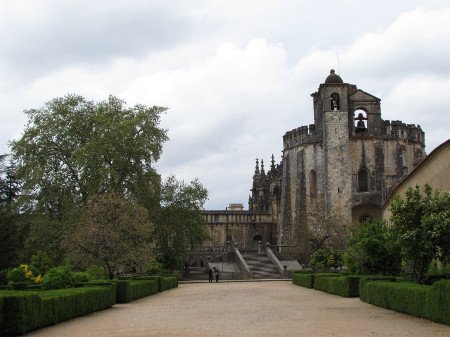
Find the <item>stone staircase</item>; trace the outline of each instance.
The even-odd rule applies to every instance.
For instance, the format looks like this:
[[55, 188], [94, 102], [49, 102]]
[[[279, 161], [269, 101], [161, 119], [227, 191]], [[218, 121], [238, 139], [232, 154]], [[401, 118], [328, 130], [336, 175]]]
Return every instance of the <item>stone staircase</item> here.
[[253, 279], [281, 279], [283, 278], [278, 269], [274, 266], [269, 258], [265, 255], [260, 255], [256, 253], [246, 253], [241, 255], [242, 256], [250, 268], [253, 274]]

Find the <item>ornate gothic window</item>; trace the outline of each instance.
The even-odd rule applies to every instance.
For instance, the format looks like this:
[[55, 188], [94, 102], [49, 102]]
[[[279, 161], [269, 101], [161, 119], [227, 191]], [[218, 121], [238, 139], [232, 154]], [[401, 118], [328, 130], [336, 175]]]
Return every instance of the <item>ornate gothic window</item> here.
[[368, 173], [366, 169], [361, 169], [358, 173], [358, 192], [367, 192], [368, 190]]

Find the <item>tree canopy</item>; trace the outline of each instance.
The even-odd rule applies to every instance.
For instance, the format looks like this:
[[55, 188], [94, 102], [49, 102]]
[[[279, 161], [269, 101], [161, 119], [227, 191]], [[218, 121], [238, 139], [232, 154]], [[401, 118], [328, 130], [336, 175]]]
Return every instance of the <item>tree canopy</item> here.
[[153, 256], [153, 247], [151, 241], [152, 225], [149, 221], [147, 210], [143, 207], [136, 204], [130, 200], [126, 200], [118, 194], [110, 193], [93, 197], [83, 208], [80, 222], [66, 238], [64, 244], [68, 251], [70, 259], [77, 264], [85, 267], [91, 265], [103, 265], [108, 271], [111, 279], [118, 272], [135, 272], [140, 271], [149, 264]]
[[[125, 102], [113, 96], [104, 101], [94, 102], [77, 95], [67, 95], [49, 101], [43, 107], [26, 111], [28, 121], [20, 138], [10, 143], [12, 161], [10, 166], [0, 165], [0, 201], [18, 198], [21, 210], [20, 215], [21, 228], [27, 233], [26, 238], [19, 238], [17, 228], [10, 225], [15, 213], [1, 214], [0, 225], [9, 231], [2, 231], [2, 235], [13, 245], [21, 247], [22, 258], [30, 257], [40, 251], [48, 254], [49, 258], [56, 263], [63, 263], [66, 257], [81, 267], [100, 263], [108, 269], [110, 276], [119, 271], [141, 271], [157, 254], [171, 267], [177, 266], [188, 250], [206, 237], [206, 225], [200, 212], [207, 197], [207, 190], [196, 179], [188, 185], [172, 176], [161, 185], [161, 179], [153, 164], [161, 157], [163, 144], [168, 140], [167, 131], [160, 127], [161, 116], [167, 109], [163, 107], [138, 105], [127, 107]], [[0, 164], [5, 161], [2, 155]]]
[[424, 275], [433, 259], [439, 259], [445, 262], [449, 262], [450, 256], [450, 193], [437, 191], [433, 193], [432, 189], [429, 185], [425, 185], [422, 194], [419, 187], [409, 188], [406, 192], [406, 199], [401, 199], [398, 195], [393, 202], [391, 207], [393, 228], [398, 234], [402, 252], [405, 258], [413, 262], [415, 279], [421, 284], [424, 280]]
[[160, 254], [160, 258], [166, 268], [172, 270], [180, 266], [182, 259], [190, 249], [196, 245], [200, 244], [207, 238], [206, 223], [201, 213], [204, 203], [207, 199], [207, 191], [197, 179], [188, 184], [183, 181], [178, 181], [174, 176], [170, 176], [162, 185], [161, 192], [161, 210], [155, 225], [155, 236]]
[[36, 206], [42, 206], [57, 213], [59, 207], [65, 203], [73, 203], [86, 202], [90, 196], [113, 191], [132, 196], [145, 203], [157, 197], [158, 176], [152, 165], [161, 155], [163, 143], [168, 139], [166, 130], [160, 128], [160, 115], [167, 109], [162, 107], [147, 107], [143, 105], [136, 105], [130, 108], [121, 100], [113, 96], [102, 102], [95, 103], [76, 95], [69, 95], [49, 101], [43, 108], [27, 110], [28, 122], [20, 139], [11, 142], [11, 147], [16, 165], [16, 173], [24, 182], [24, 191], [33, 198]]
[[359, 274], [377, 274], [381, 273], [385, 275], [395, 275], [400, 272], [401, 262], [400, 248], [394, 232], [382, 222], [370, 221], [361, 224], [353, 229], [349, 240], [349, 244], [345, 252], [345, 261], [347, 266], [351, 272]]

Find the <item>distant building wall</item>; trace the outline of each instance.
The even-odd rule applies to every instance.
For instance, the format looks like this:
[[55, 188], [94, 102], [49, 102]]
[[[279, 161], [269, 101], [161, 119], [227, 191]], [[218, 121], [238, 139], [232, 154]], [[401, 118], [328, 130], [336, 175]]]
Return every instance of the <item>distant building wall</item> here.
[[384, 220], [389, 221], [391, 215], [390, 207], [393, 200], [396, 195], [400, 195], [403, 199], [406, 196], [405, 193], [409, 187], [415, 187], [416, 185], [422, 187], [426, 184], [429, 184], [434, 190], [438, 189], [444, 191], [450, 191], [450, 139], [437, 147], [394, 189], [382, 207], [382, 216]]

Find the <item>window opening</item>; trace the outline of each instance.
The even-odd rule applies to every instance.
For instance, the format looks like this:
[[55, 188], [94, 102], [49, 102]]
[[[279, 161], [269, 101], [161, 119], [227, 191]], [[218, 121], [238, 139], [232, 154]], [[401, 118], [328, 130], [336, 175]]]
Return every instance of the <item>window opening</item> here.
[[331, 110], [336, 111], [340, 110], [340, 103], [339, 94], [335, 93], [333, 93], [330, 98], [331, 104]]
[[358, 191], [361, 192], [367, 192], [368, 190], [368, 174], [366, 170], [364, 169], [363, 169], [358, 172]]
[[356, 110], [354, 114], [354, 115], [358, 116], [354, 118], [355, 122], [355, 133], [367, 132], [366, 122], [364, 121], [367, 121], [367, 115], [365, 111], [361, 110]]
[[311, 170], [310, 173], [310, 195], [312, 196], [316, 195], [317, 191], [317, 187], [316, 174], [315, 170]]

